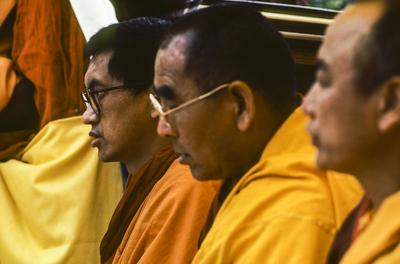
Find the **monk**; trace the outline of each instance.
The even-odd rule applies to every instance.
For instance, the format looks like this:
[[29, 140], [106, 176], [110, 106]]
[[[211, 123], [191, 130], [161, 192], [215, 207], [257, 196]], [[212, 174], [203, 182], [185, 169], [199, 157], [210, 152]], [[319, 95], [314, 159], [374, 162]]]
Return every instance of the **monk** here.
[[159, 116], [158, 134], [171, 140], [182, 164], [189, 165], [193, 176], [199, 180], [221, 179], [225, 181], [216, 201], [221, 206], [192, 263], [321, 263], [325, 259], [335, 234], [346, 216], [358, 202], [362, 194], [359, 184], [353, 177], [317, 169], [313, 162], [315, 151], [304, 128], [307, 120], [301, 109], [296, 109], [296, 95], [294, 75], [294, 63], [288, 47], [283, 38], [271, 24], [259, 13], [252, 9], [233, 5], [215, 5], [184, 16], [173, 25], [164, 38], [156, 57], [154, 87], [150, 99], [154, 106], [153, 117]]
[[[80, 99], [80, 93], [83, 86], [84, 62], [82, 55], [84, 46], [84, 39], [68, 0], [52, 1], [32, 1], [0, 0], [0, 206], [2, 214], [0, 221], [0, 263], [99, 263], [98, 248], [114, 209], [122, 194], [122, 190], [119, 164], [115, 163], [104, 164], [98, 159], [97, 151], [91, 148], [88, 133], [89, 127], [81, 123], [80, 118], [84, 106]], [[21, 247], [25, 251], [21, 255]]]
[[153, 66], [155, 57], [163, 32], [168, 25], [167, 21], [154, 18], [137, 18], [119, 24], [115, 24], [102, 29], [90, 39], [86, 47], [87, 55], [92, 57], [85, 79], [86, 88], [82, 95], [87, 108], [82, 117], [84, 123], [91, 125], [92, 147], [98, 148], [100, 159], [106, 162], [119, 161], [126, 165], [129, 175], [125, 191], [110, 222], [107, 232], [102, 241], [100, 250], [102, 263], [190, 263], [197, 249], [198, 237], [206, 219], [208, 210], [218, 188], [218, 184], [210, 182], [199, 183], [192, 178], [188, 167], [180, 164], [168, 141], [159, 137], [156, 132], [157, 121], [151, 118], [151, 106], [148, 100], [149, 88], [152, 84], [154, 72]]
[[362, 1], [349, 7], [337, 17], [327, 31], [326, 37], [319, 52], [319, 65], [315, 81], [303, 104], [304, 110], [310, 118], [308, 129], [318, 150], [317, 163], [320, 167], [336, 170], [357, 175], [377, 209], [370, 219], [362, 216], [355, 226], [352, 245], [339, 263], [400, 263], [400, 140], [400, 32], [398, 28], [400, 21], [400, 2], [395, 0], [379, 1]]

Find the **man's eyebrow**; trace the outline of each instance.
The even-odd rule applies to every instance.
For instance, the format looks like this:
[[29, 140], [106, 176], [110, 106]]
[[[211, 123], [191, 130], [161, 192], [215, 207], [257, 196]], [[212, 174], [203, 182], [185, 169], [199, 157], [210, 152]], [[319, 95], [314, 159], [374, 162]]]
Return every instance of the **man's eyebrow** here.
[[174, 91], [171, 87], [167, 85], [163, 85], [159, 87], [155, 87], [154, 84], [151, 89], [154, 94], [161, 98], [166, 99], [173, 99], [177, 96], [176, 95]]

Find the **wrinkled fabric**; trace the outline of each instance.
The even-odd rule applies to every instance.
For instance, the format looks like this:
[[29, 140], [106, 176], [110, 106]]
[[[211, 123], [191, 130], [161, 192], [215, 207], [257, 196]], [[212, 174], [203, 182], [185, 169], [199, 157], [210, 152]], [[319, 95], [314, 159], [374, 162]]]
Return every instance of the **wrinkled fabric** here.
[[101, 262], [104, 263], [113, 256], [118, 247], [119, 246], [130, 223], [145, 199], [154, 186], [166, 172], [172, 163], [179, 155], [173, 152], [172, 146], [166, 146], [160, 150], [134, 174], [129, 176], [124, 193], [111, 219], [107, 232], [102, 240], [100, 250], [101, 258]]
[[35, 102], [40, 118], [40, 126], [43, 127], [47, 122], [61, 118], [77, 115], [84, 108], [80, 98], [80, 92], [84, 86], [83, 82], [85, 70], [83, 56], [84, 38], [68, 0], [22, 0], [17, 2], [16, 18], [14, 24], [14, 32], [12, 52], [12, 58], [21, 73], [34, 83], [36, 89]]
[[227, 197], [216, 217], [214, 223], [195, 257], [193, 263], [324, 263], [335, 234], [350, 211], [357, 205], [363, 194], [360, 184], [351, 176], [320, 170], [315, 167], [315, 150], [312, 146], [309, 136], [305, 130], [307, 119], [302, 110], [298, 108], [276, 133], [267, 145], [258, 163], [253, 166], [238, 182]]
[[[39, 127], [42, 127], [50, 121], [76, 115], [82, 112], [84, 108], [80, 98], [80, 92], [84, 86], [85, 63], [83, 59], [84, 38], [68, 0], [21, 0], [16, 2], [16, 13], [13, 28], [13, 36], [11, 50], [11, 58], [13, 62], [13, 70], [31, 80], [35, 87], [35, 105], [39, 115]], [[10, 134], [6, 135], [1, 135], [3, 143], [8, 142], [7, 146], [0, 150], [0, 159], [5, 160], [11, 158], [25, 147], [30, 136], [21, 138]], [[2, 95], [0, 99], [4, 105], [10, 97], [12, 90], [9, 82], [6, 94]], [[15, 1], [2, 0], [1, 4], [9, 7], [15, 5]], [[8, 8], [7, 15], [12, 8]], [[5, 13], [5, 8], [0, 13]], [[7, 76], [12, 76], [11, 71]]]
[[356, 239], [349, 249], [340, 263], [343, 264], [359, 264], [363, 263], [386, 264], [396, 264], [400, 263], [400, 192], [398, 192], [385, 199], [384, 201], [373, 216], [370, 222], [364, 230]]
[[181, 164], [176, 159], [162, 177], [154, 186], [149, 193], [133, 218], [118, 249], [113, 258], [106, 263], [146, 263], [183, 264], [190, 263], [194, 256], [197, 250], [197, 245], [200, 232], [206, 220], [211, 203], [216, 194], [220, 184], [219, 182], [197, 182], [192, 176], [188, 167]]
[[122, 187], [118, 163], [105, 164], [99, 161], [97, 150], [90, 147], [89, 126], [81, 124], [80, 116], [50, 122], [37, 134], [18, 156], [5, 162], [0, 163], [0, 207], [2, 212], [0, 219], [0, 263], [10, 263], [14, 264], [37, 263], [45, 264], [66, 263], [75, 264], [98, 263], [100, 259], [99, 250], [100, 241], [106, 230], [109, 221], [122, 192]]
[[34, 136], [36, 132], [35, 130], [31, 130], [27, 129], [29, 130], [23, 130], [8, 132], [0, 132], [0, 162], [3, 162], [8, 160], [12, 157], [13, 157], [23, 150], [24, 148], [30, 141]]

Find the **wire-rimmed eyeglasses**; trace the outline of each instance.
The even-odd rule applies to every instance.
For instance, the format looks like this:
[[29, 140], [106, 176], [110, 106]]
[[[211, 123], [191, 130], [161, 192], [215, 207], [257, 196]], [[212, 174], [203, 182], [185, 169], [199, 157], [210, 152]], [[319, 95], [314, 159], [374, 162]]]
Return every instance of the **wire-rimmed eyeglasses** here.
[[226, 83], [219, 86], [208, 92], [188, 101], [183, 103], [178, 106], [165, 111], [163, 109], [162, 105], [154, 94], [150, 93], [149, 96], [150, 101], [154, 109], [157, 113], [160, 119], [164, 122], [169, 126], [170, 126], [169, 122], [166, 120], [166, 116], [180, 110], [204, 99], [225, 88], [229, 87], [230, 83]]
[[100, 93], [106, 92], [119, 89], [126, 87], [125, 85], [118, 85], [120, 86], [108, 87], [106, 88], [93, 90], [89, 88], [87, 88], [81, 93], [82, 99], [85, 104], [86, 107], [91, 107], [97, 116], [98, 115], [99, 115], [101, 110], [100, 109], [100, 103], [97, 95]]

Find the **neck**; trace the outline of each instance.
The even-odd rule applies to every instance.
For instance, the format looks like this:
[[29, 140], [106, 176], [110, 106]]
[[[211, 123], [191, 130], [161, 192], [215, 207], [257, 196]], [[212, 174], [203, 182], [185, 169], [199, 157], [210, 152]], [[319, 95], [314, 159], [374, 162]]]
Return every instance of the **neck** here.
[[382, 202], [385, 199], [392, 194], [400, 190], [400, 168], [399, 155], [387, 156], [386, 154], [385, 159], [375, 159], [374, 161], [370, 161], [368, 165], [361, 170], [355, 171], [354, 173], [359, 179], [366, 191], [368, 196], [372, 199], [377, 208]]
[[167, 140], [166, 140], [157, 136], [150, 140], [148, 144], [143, 144], [144, 148], [140, 150], [136, 150], [134, 151], [140, 155], [132, 155], [125, 160], [124, 162], [128, 170], [129, 174], [134, 174], [149, 160], [159, 151], [168, 144]]

